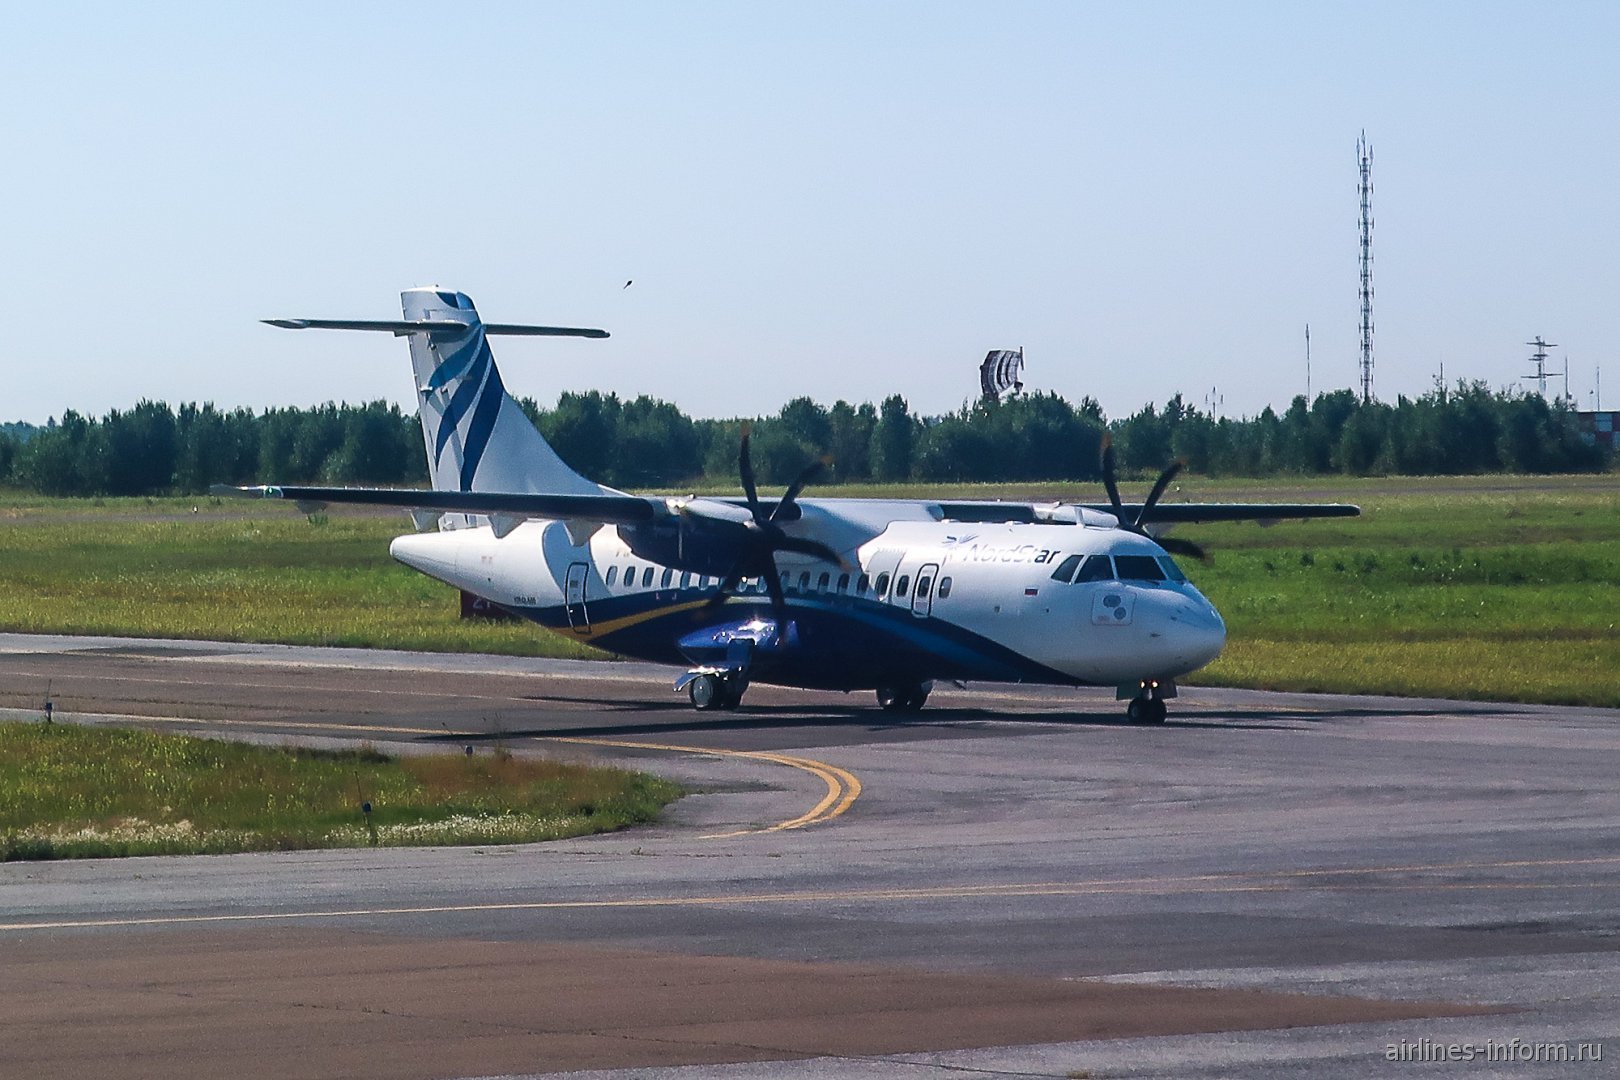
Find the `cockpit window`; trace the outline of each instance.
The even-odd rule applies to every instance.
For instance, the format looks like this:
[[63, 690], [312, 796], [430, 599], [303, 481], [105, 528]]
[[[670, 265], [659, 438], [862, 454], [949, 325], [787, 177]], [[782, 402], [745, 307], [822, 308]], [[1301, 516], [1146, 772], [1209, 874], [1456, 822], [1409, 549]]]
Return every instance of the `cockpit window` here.
[[1115, 576], [1111, 563], [1110, 557], [1106, 555], [1092, 555], [1087, 557], [1076, 578], [1076, 583], [1111, 580]]
[[1146, 581], [1162, 581], [1166, 579], [1166, 574], [1154, 557], [1145, 555], [1122, 555], [1114, 557], [1119, 577], [1123, 580]]
[[1067, 557], [1050, 576], [1053, 580], [1065, 583], [1069, 583], [1073, 578], [1075, 572], [1082, 560], [1082, 555], [1075, 554]]
[[1157, 561], [1165, 572], [1169, 580], [1176, 582], [1187, 582], [1186, 576], [1170, 556], [1159, 556]]

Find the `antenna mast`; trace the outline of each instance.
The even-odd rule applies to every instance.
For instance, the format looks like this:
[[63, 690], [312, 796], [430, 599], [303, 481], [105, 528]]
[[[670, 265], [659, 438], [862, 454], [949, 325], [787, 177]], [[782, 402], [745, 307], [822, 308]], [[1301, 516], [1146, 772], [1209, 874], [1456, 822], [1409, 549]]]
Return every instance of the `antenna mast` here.
[[1306, 389], [1306, 402], [1308, 407], [1311, 400], [1311, 351], [1310, 328], [1306, 322], [1304, 331], [1305, 349]]
[[1372, 397], [1373, 359], [1372, 342], [1373, 330], [1372, 307], [1373, 293], [1372, 274], [1372, 229], [1371, 198], [1373, 191], [1371, 175], [1373, 152], [1364, 130], [1358, 139], [1357, 151], [1359, 174], [1359, 192], [1360, 214], [1359, 242], [1361, 386], [1363, 404], [1371, 403]]
[[1554, 343], [1546, 343], [1539, 334], [1534, 340], [1525, 344], [1536, 348], [1529, 360], [1535, 365], [1535, 372], [1522, 377], [1527, 380], [1535, 380], [1538, 385], [1538, 391], [1544, 398], [1546, 393], [1548, 349], [1558, 346]]

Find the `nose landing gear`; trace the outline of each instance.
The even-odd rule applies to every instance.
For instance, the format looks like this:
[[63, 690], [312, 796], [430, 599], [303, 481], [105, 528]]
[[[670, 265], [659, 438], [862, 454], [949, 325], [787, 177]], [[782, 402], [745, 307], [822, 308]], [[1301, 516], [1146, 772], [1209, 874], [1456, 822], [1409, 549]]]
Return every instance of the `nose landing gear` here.
[[1125, 713], [1132, 724], [1155, 725], [1164, 723], [1167, 715], [1166, 699], [1177, 696], [1175, 684], [1167, 680], [1141, 680], [1140, 682], [1120, 685], [1118, 697], [1130, 699]]

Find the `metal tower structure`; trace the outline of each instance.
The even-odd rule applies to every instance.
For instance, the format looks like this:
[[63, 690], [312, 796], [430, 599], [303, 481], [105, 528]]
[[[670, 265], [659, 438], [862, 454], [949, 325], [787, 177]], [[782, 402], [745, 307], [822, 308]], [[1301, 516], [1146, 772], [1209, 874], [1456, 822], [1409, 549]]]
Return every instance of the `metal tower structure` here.
[[1372, 302], [1374, 294], [1372, 276], [1373, 261], [1372, 248], [1373, 220], [1371, 212], [1371, 200], [1373, 189], [1371, 175], [1373, 152], [1363, 129], [1358, 139], [1357, 150], [1359, 177], [1358, 187], [1360, 208], [1359, 231], [1360, 324], [1360, 355], [1362, 399], [1364, 404], [1372, 401], [1373, 363], [1372, 339], [1373, 335]]
[[1548, 358], [1547, 349], [1557, 347], [1556, 343], [1546, 343], [1539, 334], [1534, 340], [1526, 343], [1536, 350], [1529, 359], [1535, 366], [1535, 372], [1521, 377], [1527, 380], [1535, 380], [1538, 385], [1538, 391], [1544, 398], [1546, 393], [1546, 386], [1548, 375], [1546, 369]]

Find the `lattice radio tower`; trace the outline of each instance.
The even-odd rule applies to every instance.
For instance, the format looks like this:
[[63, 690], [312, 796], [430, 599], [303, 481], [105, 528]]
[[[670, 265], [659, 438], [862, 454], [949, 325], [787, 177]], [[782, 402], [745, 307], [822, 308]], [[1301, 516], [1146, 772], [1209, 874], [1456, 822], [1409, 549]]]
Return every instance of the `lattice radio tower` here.
[[1373, 152], [1363, 129], [1358, 140], [1357, 152], [1359, 173], [1358, 187], [1360, 210], [1359, 232], [1360, 324], [1360, 346], [1361, 386], [1363, 403], [1370, 403], [1372, 399], [1373, 361], [1372, 341], [1373, 335], [1372, 301], [1374, 294], [1372, 276], [1373, 267], [1371, 198], [1373, 191], [1371, 175]]

